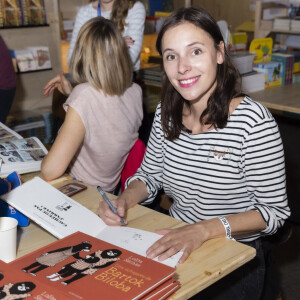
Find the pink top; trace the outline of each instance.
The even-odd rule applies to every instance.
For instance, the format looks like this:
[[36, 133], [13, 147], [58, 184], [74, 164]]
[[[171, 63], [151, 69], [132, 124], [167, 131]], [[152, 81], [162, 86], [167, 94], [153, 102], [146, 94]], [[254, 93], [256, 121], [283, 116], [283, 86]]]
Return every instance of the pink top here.
[[141, 124], [143, 115], [142, 104], [142, 92], [140, 87], [134, 83], [125, 92], [122, 96], [106, 96], [100, 91], [95, 90], [90, 84], [84, 83], [76, 86], [64, 105], [66, 111], [69, 105], [78, 113], [82, 120], [86, 130], [86, 132], [82, 146], [74, 157], [69, 167], [70, 174], [75, 178], [88, 184], [94, 186], [100, 185], [106, 191], [110, 191], [114, 190], [120, 179], [120, 175], [128, 155], [138, 137], [138, 130]]

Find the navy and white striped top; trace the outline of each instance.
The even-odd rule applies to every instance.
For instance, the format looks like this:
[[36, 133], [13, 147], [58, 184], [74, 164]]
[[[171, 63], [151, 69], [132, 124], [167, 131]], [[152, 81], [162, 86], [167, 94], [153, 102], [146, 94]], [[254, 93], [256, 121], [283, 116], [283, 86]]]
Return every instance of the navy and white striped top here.
[[268, 226], [261, 233], [238, 240], [243, 241], [251, 241], [262, 235], [275, 233], [277, 229], [283, 225], [285, 219], [291, 214], [287, 201], [285, 177], [285, 167], [283, 147], [277, 124], [271, 114], [263, 105], [245, 97], [231, 115], [225, 128], [210, 131], [199, 134], [190, 134], [182, 131], [179, 138], [174, 141], [165, 140], [161, 125], [161, 109], [159, 104], [155, 116], [152, 129], [143, 163], [135, 175], [130, 178], [128, 182], [138, 179], [144, 182], [147, 186], [149, 197], [144, 203], [150, 203], [155, 197], [159, 189], [163, 188], [166, 194], [174, 201], [170, 211], [170, 215], [191, 224], [198, 221], [252, 210], [258, 210]]

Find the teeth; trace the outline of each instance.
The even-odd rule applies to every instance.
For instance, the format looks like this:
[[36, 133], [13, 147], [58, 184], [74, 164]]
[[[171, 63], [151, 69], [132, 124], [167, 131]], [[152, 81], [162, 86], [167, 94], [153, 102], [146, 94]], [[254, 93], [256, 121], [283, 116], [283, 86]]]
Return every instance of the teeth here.
[[180, 82], [183, 84], [189, 84], [195, 81], [196, 79], [195, 78], [193, 79], [181, 80]]

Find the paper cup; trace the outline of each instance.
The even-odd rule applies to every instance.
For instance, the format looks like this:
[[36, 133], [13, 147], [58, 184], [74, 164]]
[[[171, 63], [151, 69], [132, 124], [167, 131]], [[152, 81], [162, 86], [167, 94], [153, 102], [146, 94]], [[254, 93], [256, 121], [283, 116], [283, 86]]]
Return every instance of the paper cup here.
[[16, 219], [8, 217], [0, 217], [0, 259], [7, 263], [8, 263], [16, 259], [16, 250], [17, 232], [17, 228], [18, 222]]

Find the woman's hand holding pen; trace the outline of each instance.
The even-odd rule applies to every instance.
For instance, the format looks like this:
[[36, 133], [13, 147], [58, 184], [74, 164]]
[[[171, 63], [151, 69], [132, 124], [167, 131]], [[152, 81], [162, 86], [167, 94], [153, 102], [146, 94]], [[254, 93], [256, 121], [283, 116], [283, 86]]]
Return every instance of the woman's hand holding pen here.
[[[120, 198], [112, 200], [111, 201], [111, 202], [116, 209], [118, 213], [119, 214], [114, 213], [109, 206], [105, 201], [101, 201], [99, 205], [98, 212], [99, 217], [108, 225], [113, 226], [120, 226], [121, 224], [121, 218], [124, 218], [127, 210], [126, 199], [120, 196]], [[126, 225], [127, 223], [126, 219], [125, 218], [124, 221]]]
[[66, 96], [68, 96], [71, 92], [73, 88], [69, 80], [64, 76], [63, 72], [61, 72], [61, 73], [49, 81], [44, 88], [44, 96], [48, 96], [57, 88], [60, 92]]

